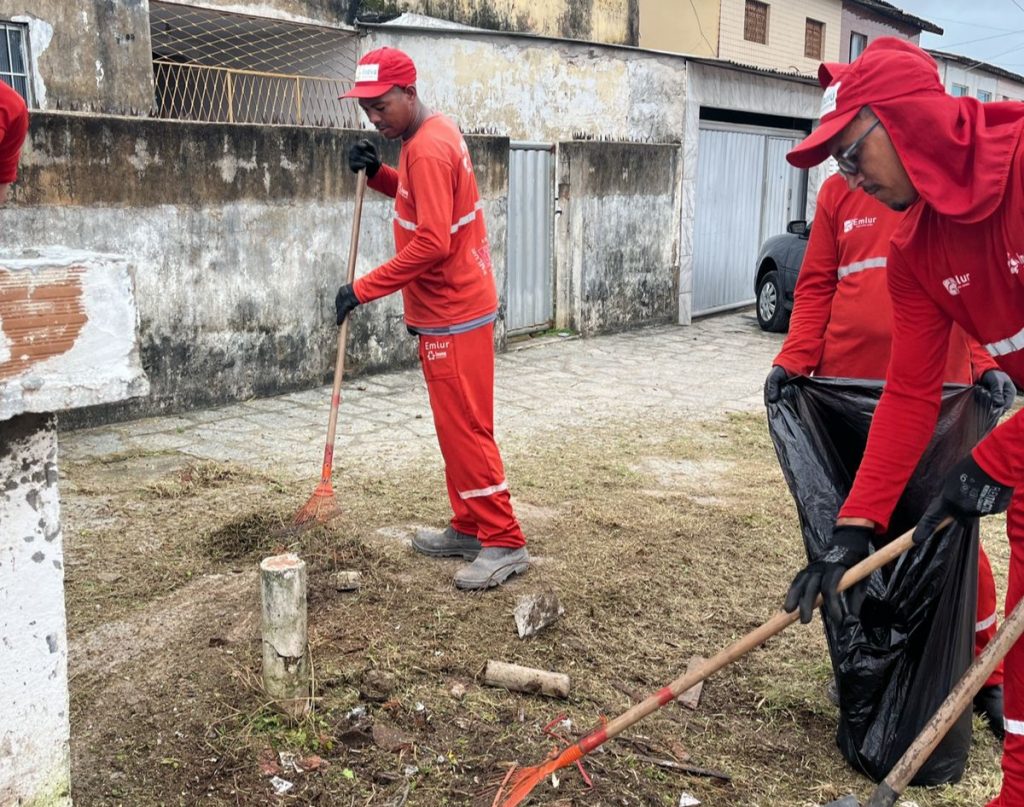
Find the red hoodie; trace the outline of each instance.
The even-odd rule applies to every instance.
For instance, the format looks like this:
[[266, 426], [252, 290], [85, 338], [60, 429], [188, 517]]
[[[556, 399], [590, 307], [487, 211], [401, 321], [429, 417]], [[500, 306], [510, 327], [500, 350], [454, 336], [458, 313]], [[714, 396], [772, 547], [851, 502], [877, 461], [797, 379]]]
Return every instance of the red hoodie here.
[[0, 80], [0, 183], [6, 184], [14, 182], [17, 178], [17, 168], [19, 156], [28, 128], [28, 114], [25, 102], [17, 92], [4, 82]]
[[[932, 434], [938, 413], [946, 344], [953, 321], [978, 340], [1018, 385], [1024, 387], [1024, 152], [1020, 138], [1024, 117], [1024, 105], [994, 104], [983, 106], [973, 99], [946, 98], [941, 103], [931, 97], [919, 105], [914, 99], [902, 99], [902, 106], [881, 104], [875, 109], [922, 198], [909, 211], [893, 241], [887, 273], [894, 314], [892, 355], [885, 390], [875, 414], [865, 455], [841, 516], [869, 518], [883, 527]], [[997, 481], [1012, 486], [1024, 485], [1024, 420], [1020, 412], [995, 429], [972, 452], [979, 465]], [[933, 133], [926, 142], [917, 137], [921, 131]]]

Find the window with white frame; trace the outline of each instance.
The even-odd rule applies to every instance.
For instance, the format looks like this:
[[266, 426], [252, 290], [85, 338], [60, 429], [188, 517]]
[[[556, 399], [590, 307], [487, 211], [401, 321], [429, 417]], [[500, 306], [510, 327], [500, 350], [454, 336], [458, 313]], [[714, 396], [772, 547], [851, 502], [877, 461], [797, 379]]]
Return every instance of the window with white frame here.
[[0, 79], [14, 88], [25, 100], [27, 104], [31, 105], [28, 55], [27, 49], [28, 39], [26, 25], [0, 20]]
[[952, 86], [951, 95], [958, 97], [968, 96], [970, 93], [969, 87], [965, 85], [954, 83]]
[[867, 46], [868, 39], [867, 35], [855, 32], [851, 32], [850, 43], [850, 51], [849, 58], [851, 62], [858, 58]]
[[978, 89], [977, 93], [977, 97], [979, 101], [989, 103], [992, 99], [992, 93], [988, 91]]

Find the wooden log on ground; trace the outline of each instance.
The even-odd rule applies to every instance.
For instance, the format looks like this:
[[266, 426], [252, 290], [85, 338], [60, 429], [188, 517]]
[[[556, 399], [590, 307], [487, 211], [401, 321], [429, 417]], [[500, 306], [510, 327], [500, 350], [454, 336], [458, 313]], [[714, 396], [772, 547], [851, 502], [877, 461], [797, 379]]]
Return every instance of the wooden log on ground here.
[[570, 686], [570, 679], [568, 675], [515, 665], [489, 659], [484, 669], [483, 676], [483, 684], [531, 694], [541, 694], [551, 697], [568, 698]]
[[524, 595], [519, 598], [514, 610], [514, 617], [520, 638], [527, 638], [537, 634], [541, 630], [555, 622], [564, 614], [564, 609], [555, 591], [546, 591]]
[[307, 573], [305, 563], [296, 554], [289, 553], [266, 558], [261, 563], [263, 677], [265, 691], [281, 712], [293, 720], [299, 720], [308, 712], [310, 705], [310, 670], [307, 631]]

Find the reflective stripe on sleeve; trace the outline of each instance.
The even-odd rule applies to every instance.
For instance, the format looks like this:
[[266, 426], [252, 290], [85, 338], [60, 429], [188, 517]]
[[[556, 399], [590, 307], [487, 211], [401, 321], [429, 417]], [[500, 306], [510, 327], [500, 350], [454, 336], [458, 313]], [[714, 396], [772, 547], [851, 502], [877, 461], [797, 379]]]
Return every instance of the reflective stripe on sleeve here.
[[983, 631], [993, 626], [996, 623], [997, 615], [994, 611], [988, 618], [976, 623], [975, 629], [976, 633]]
[[415, 231], [417, 228], [417, 223], [403, 219], [398, 216], [397, 211], [393, 211], [392, 218], [399, 226], [406, 230]]
[[870, 258], [838, 267], [837, 273], [840, 280], [851, 274], [861, 272], [870, 269], [881, 268], [885, 268], [887, 264], [887, 258], [884, 256]]
[[482, 201], [477, 201], [472, 211], [459, 219], [452, 225], [451, 230], [452, 234], [456, 233], [460, 228], [469, 224], [475, 219], [478, 211], [482, 210]]
[[459, 491], [460, 498], [465, 499], [488, 496], [508, 489], [507, 479], [500, 483], [486, 488], [464, 491]]
[[988, 353], [993, 356], [1000, 356], [1015, 352], [1024, 348], [1024, 328], [1018, 332], [1007, 338], [984, 346]]
[[1004, 723], [1007, 734], [1008, 733], [1016, 735], [1024, 735], [1024, 721], [1018, 720], [1012, 720], [1008, 718], [1004, 718]]

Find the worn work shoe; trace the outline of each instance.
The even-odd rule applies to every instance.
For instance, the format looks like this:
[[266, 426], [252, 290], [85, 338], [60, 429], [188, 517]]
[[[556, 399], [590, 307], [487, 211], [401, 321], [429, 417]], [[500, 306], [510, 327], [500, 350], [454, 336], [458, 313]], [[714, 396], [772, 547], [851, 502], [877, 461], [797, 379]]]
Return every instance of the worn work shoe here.
[[973, 706], [973, 711], [985, 718], [994, 736], [1002, 742], [1005, 736], [1003, 700], [1003, 685], [984, 686], [974, 697]]
[[426, 529], [418, 529], [411, 541], [413, 548], [420, 553], [434, 557], [450, 557], [459, 556], [468, 561], [472, 561], [476, 558], [482, 547], [476, 536], [460, 532], [450, 525], [442, 531]]
[[455, 574], [454, 581], [457, 588], [465, 590], [479, 590], [501, 585], [510, 575], [525, 572], [529, 564], [529, 556], [525, 547], [516, 548], [484, 547], [472, 563], [459, 569]]

